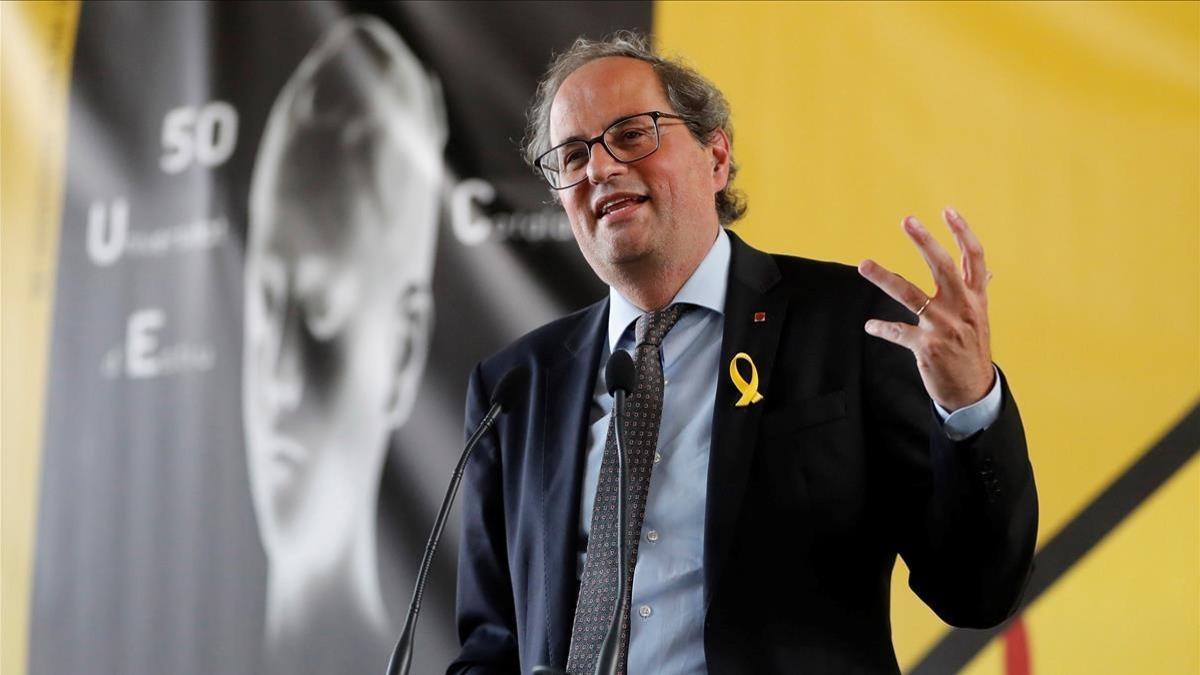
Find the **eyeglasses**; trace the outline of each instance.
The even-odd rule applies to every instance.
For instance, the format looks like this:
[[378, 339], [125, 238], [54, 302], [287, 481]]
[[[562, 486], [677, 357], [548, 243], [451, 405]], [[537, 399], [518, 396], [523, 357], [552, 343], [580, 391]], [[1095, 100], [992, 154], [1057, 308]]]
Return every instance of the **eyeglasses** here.
[[627, 164], [643, 159], [656, 151], [660, 146], [659, 118], [686, 120], [683, 116], [655, 111], [620, 118], [609, 126], [601, 135], [589, 140], [573, 140], [557, 145], [539, 156], [535, 163], [552, 189], [563, 190], [579, 184], [587, 178], [587, 170], [593, 145], [599, 142], [616, 161]]

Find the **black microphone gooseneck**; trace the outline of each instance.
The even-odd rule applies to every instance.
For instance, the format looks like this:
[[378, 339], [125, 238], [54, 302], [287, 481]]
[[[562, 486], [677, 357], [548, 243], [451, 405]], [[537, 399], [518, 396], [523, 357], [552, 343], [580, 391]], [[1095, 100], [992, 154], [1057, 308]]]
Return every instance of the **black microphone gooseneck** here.
[[[624, 412], [626, 395], [634, 390], [636, 385], [636, 371], [634, 361], [628, 352], [619, 349], [609, 359], [605, 368], [605, 382], [608, 393], [614, 397], [613, 415], [617, 454], [618, 478], [617, 517], [619, 525], [618, 562], [619, 588], [612, 619], [597, 658], [594, 675], [617, 675], [620, 664], [620, 634], [629, 609], [627, 599], [629, 582], [627, 578], [628, 552], [627, 490], [628, 474], [624, 445]], [[532, 670], [533, 675], [564, 675], [564, 671], [551, 666], [539, 665]]]
[[615, 398], [613, 409], [618, 471], [618, 488], [616, 516], [619, 524], [618, 561], [619, 586], [612, 619], [597, 658], [595, 675], [617, 675], [620, 665], [620, 650], [621, 634], [628, 611], [628, 598], [630, 581], [628, 573], [629, 557], [629, 523], [626, 514], [628, 510], [628, 467], [624, 439], [624, 414], [626, 393], [633, 391], [636, 385], [636, 371], [634, 362], [628, 351], [618, 350], [608, 360], [605, 371], [605, 381], [608, 392]]
[[407, 675], [411, 666], [415, 629], [421, 605], [426, 580], [451, 507], [464, 474], [467, 462], [476, 444], [491, 428], [500, 415], [511, 410], [528, 388], [529, 370], [519, 366], [510, 370], [501, 378], [494, 391], [488, 411], [467, 441], [464, 451], [456, 467], [446, 494], [436, 518], [432, 532], [427, 542], [416, 580], [413, 596], [403, 629], [389, 661], [386, 675]]

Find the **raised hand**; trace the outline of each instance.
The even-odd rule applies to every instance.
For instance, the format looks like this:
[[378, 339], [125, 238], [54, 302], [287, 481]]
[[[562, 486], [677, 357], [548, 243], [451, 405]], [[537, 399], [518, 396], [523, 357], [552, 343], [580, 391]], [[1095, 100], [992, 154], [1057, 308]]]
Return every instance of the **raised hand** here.
[[859, 273], [918, 316], [917, 325], [871, 319], [864, 324], [867, 333], [905, 347], [913, 352], [924, 385], [931, 398], [947, 410], [953, 411], [981, 400], [992, 389], [995, 375], [991, 360], [986, 288], [991, 276], [986, 268], [982, 244], [954, 208], [946, 207], [942, 214], [953, 235], [962, 254], [961, 268], [914, 216], [903, 218], [902, 227], [921, 253], [933, 275], [935, 292], [931, 295], [870, 259], [860, 262]]

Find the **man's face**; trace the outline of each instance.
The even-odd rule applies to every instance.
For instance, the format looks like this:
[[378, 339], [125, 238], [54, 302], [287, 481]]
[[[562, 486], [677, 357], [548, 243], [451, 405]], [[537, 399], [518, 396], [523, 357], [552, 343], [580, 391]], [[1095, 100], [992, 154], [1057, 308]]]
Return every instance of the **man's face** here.
[[[390, 434], [406, 395], [405, 378], [423, 365], [428, 312], [414, 292], [414, 270], [427, 270], [430, 262], [406, 259], [408, 255], [423, 254], [419, 245], [401, 251], [384, 234], [396, 228], [429, 227], [436, 216], [435, 195], [421, 182], [394, 188], [408, 191], [405, 214], [383, 214], [369, 181], [342, 181], [307, 160], [284, 153], [278, 160], [276, 178], [254, 186], [265, 193], [256, 196], [247, 256], [243, 401], [251, 484], [261, 532], [269, 554], [284, 549], [291, 555], [319, 559], [321, 549], [335, 550], [334, 542], [351, 535], [363, 510], [362, 498], [374, 495]], [[396, 225], [384, 220], [399, 216], [415, 221]]]
[[[660, 147], [654, 154], [631, 164], [618, 163], [599, 143], [593, 146], [586, 181], [558, 193], [582, 253], [601, 279], [609, 283], [633, 269], [654, 270], [683, 261], [698, 262], [716, 237], [718, 223], [713, 196], [727, 181], [727, 155], [721, 132], [717, 132], [718, 142], [708, 146], [698, 143], [680, 119], [659, 119]], [[612, 122], [629, 115], [653, 111], [674, 113], [656, 73], [648, 63], [631, 58], [613, 57], [591, 61], [570, 74], [559, 88], [551, 108], [550, 135], [552, 147], [569, 139], [589, 139], [601, 134]], [[601, 214], [605, 200], [621, 196], [633, 197], [624, 207]]]

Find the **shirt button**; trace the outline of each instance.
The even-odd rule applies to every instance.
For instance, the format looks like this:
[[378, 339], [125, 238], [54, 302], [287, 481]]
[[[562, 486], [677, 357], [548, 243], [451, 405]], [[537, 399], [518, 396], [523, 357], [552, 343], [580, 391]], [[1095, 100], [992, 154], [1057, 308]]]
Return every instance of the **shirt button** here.
[[653, 462], [656, 464], [660, 462], [661, 462], [662, 457], [661, 453], [657, 452], [655, 452]]
[[653, 542], [657, 542], [659, 538], [659, 533], [655, 530], [648, 531], [646, 536], [648, 541]]
[[652, 613], [652, 608], [648, 605], [642, 605], [638, 611], [639, 615], [644, 619], [650, 617]]

